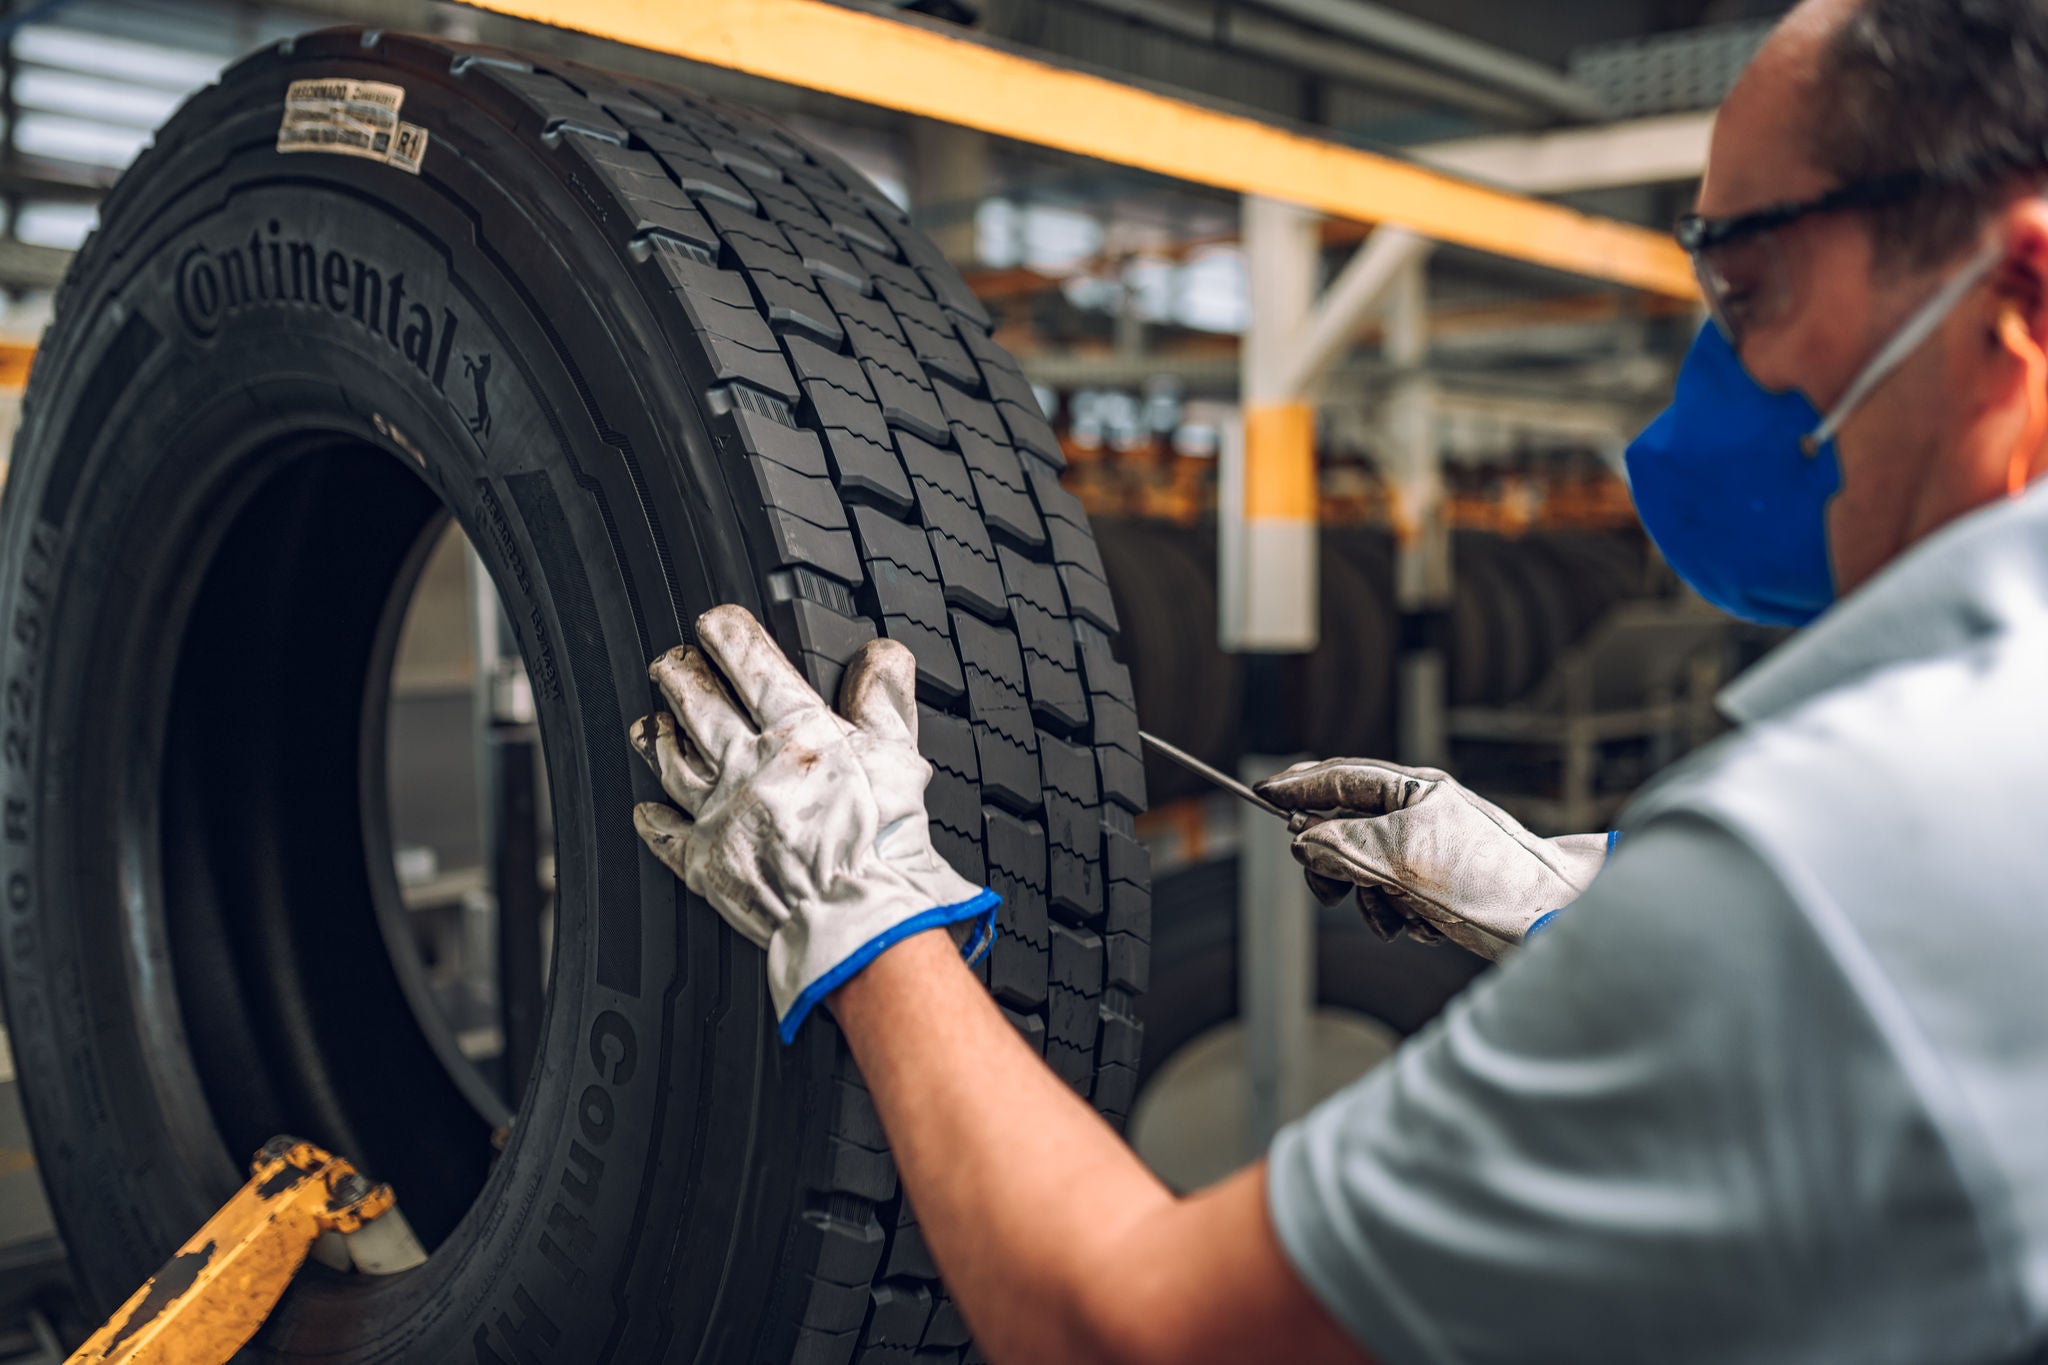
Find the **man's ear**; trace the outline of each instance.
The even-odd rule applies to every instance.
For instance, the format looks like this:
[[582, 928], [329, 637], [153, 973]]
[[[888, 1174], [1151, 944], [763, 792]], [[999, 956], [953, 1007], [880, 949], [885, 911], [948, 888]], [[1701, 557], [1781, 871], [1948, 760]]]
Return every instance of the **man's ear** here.
[[2006, 493], [2015, 497], [2042, 474], [2044, 437], [2048, 437], [2048, 202], [2031, 195], [2007, 209], [2003, 222], [2006, 250], [2005, 261], [1993, 277], [1991, 303], [1997, 314], [1997, 334], [1991, 344], [2011, 357], [1992, 372], [1999, 373], [2016, 361], [2012, 381], [2019, 389], [2024, 416], [2006, 459]]
[[2031, 195], [2011, 205], [2002, 216], [2001, 228], [2005, 241], [2005, 260], [1992, 278], [1994, 320], [2008, 311], [2016, 311], [2037, 343], [2048, 349], [2048, 199]]

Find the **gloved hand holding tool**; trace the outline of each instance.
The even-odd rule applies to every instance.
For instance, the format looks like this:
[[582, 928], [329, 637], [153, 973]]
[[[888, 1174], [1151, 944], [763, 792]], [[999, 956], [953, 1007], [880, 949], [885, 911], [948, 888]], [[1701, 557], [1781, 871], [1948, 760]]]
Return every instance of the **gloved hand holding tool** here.
[[1259, 796], [1292, 815], [1293, 849], [1320, 901], [1332, 905], [1354, 886], [1367, 922], [1386, 939], [1403, 929], [1424, 942], [1445, 937], [1487, 958], [1498, 959], [1583, 893], [1603, 866], [1614, 837], [1608, 834], [1537, 838], [1499, 807], [1477, 796], [1441, 771], [1367, 760], [1344, 759], [1298, 765], [1256, 786]]
[[744, 936], [766, 950], [771, 992], [786, 1043], [812, 1008], [893, 944], [927, 929], [951, 925], [971, 962], [992, 938], [997, 894], [968, 882], [935, 852], [923, 796], [933, 770], [918, 752], [914, 657], [903, 644], [885, 639], [868, 643], [846, 668], [836, 714], [799, 673], [753, 615], [738, 606], [720, 606], [698, 619], [696, 647], [678, 647], [655, 660], [649, 671], [671, 708], [634, 723], [631, 739], [680, 810], [655, 801], [635, 807], [635, 827], [654, 854]]

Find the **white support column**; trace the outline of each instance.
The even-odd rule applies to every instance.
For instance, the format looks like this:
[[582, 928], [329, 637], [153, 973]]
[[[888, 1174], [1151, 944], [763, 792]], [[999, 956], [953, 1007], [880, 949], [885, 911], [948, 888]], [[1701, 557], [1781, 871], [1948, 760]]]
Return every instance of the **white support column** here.
[[1445, 639], [1452, 584], [1443, 474], [1436, 435], [1434, 386], [1425, 369], [1429, 347], [1426, 263], [1419, 259], [1408, 266], [1387, 299], [1385, 341], [1387, 359], [1398, 371], [1386, 410], [1387, 443], [1385, 465], [1396, 539], [1396, 608], [1401, 624], [1401, 653], [1397, 668], [1397, 752], [1402, 762], [1440, 767], [1449, 756], [1445, 725]]
[[1313, 407], [1285, 386], [1286, 367], [1314, 306], [1320, 251], [1320, 215], [1290, 204], [1249, 196], [1242, 205], [1251, 317], [1243, 345], [1241, 432], [1221, 449], [1219, 528], [1219, 638], [1225, 649], [1250, 652], [1306, 652], [1315, 648], [1318, 623], [1317, 504]]
[[1380, 307], [1390, 291], [1417, 262], [1427, 259], [1435, 244], [1405, 229], [1385, 226], [1375, 230], [1323, 292], [1294, 341], [1277, 362], [1276, 392], [1306, 396], [1317, 390], [1365, 323]]
[[979, 132], [927, 119], [910, 120], [909, 146], [912, 197], [919, 207], [939, 213], [924, 228], [947, 259], [964, 268], [976, 259], [974, 205], [990, 191], [989, 137]]

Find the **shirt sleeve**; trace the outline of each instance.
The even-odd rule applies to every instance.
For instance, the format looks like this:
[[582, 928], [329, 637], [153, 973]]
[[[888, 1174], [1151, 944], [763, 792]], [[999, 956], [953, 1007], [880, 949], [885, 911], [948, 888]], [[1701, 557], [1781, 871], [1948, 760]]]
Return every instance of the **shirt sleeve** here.
[[1900, 1361], [1985, 1359], [2013, 1322], [1955, 1165], [1890, 1049], [1778, 879], [1737, 836], [1695, 816], [1670, 816], [1629, 834], [1590, 891], [1512, 961], [1479, 982], [1393, 1059], [1279, 1135], [1270, 1154], [1269, 1209], [1288, 1256], [1318, 1299], [1384, 1365], [1515, 1362]]

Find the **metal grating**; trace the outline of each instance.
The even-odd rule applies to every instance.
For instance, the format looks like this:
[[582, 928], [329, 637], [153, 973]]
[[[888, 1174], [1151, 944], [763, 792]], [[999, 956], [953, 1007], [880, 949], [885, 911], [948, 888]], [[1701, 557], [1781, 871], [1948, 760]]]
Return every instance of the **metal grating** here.
[[1718, 106], [1774, 25], [1770, 20], [1717, 25], [1582, 48], [1573, 54], [1569, 64], [1571, 78], [1594, 92], [1613, 119], [1710, 109]]

